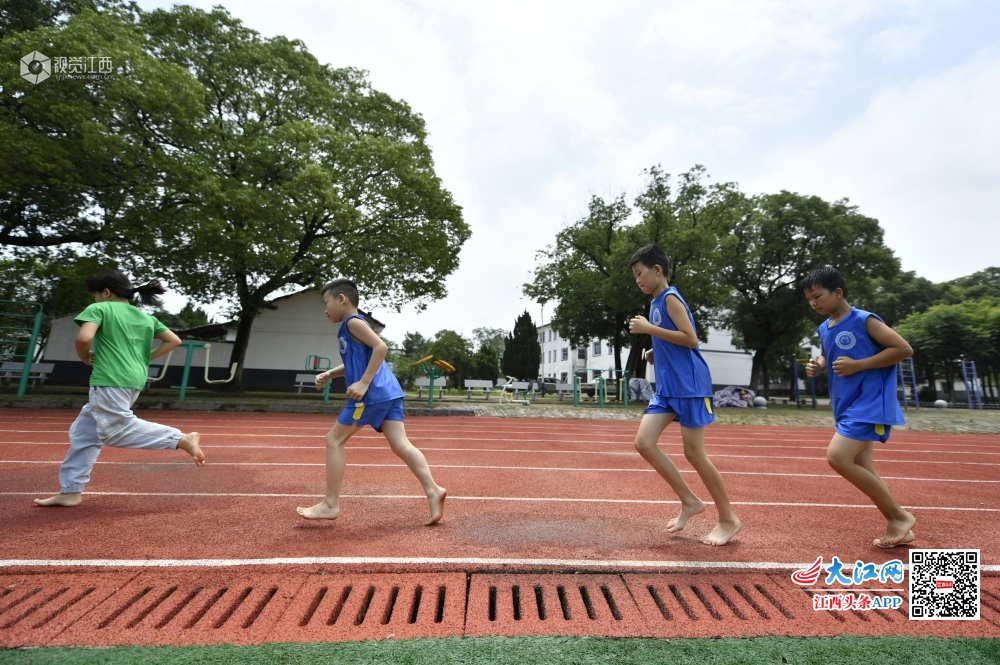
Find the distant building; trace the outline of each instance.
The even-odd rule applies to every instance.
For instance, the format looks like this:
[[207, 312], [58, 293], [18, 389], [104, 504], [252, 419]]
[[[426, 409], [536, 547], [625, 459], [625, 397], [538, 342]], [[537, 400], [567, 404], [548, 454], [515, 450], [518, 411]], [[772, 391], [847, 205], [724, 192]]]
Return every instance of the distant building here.
[[[571, 382], [574, 373], [580, 372], [582, 381], [593, 382], [597, 370], [615, 369], [613, 345], [607, 340], [591, 340], [585, 347], [573, 347], [553, 330], [550, 323], [537, 327], [541, 348], [540, 377], [563, 383]], [[752, 367], [752, 355], [733, 346], [731, 341], [732, 335], [726, 331], [710, 329], [707, 343], [700, 344], [700, 350], [710, 369], [714, 390], [730, 385], [749, 386]], [[655, 384], [654, 368], [647, 364], [645, 379]], [[621, 367], [625, 368], [630, 349], [623, 348], [621, 354]]]
[[[307, 289], [270, 301], [254, 322], [246, 352], [243, 374], [243, 384], [246, 389], [277, 391], [294, 390], [295, 375], [306, 371], [306, 356], [316, 355], [328, 358], [333, 367], [341, 363], [335, 326], [326, 317], [319, 289]], [[56, 364], [51, 378], [57, 382], [85, 384], [89, 378], [90, 369], [77, 358], [74, 343], [79, 327], [74, 323], [75, 313], [53, 320], [51, 333], [43, 353], [44, 361]], [[174, 331], [183, 339], [216, 340], [223, 337], [226, 341], [210, 341], [210, 379], [215, 380], [228, 377], [232, 349], [236, 334], [237, 321], [230, 321]], [[186, 354], [183, 348], [173, 353], [167, 375], [154, 386], [167, 387], [179, 384]], [[189, 386], [204, 386], [205, 350], [193, 351]], [[342, 379], [335, 379], [330, 389], [341, 392], [346, 390]], [[374, 330], [379, 333], [385, 328], [383, 324], [366, 315]], [[163, 358], [152, 362], [152, 368], [162, 367]]]

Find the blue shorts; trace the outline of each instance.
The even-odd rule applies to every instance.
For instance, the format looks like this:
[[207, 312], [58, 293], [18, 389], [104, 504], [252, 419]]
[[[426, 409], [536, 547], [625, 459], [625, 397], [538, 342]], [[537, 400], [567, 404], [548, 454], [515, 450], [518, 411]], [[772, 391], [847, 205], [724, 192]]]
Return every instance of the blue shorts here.
[[648, 414], [655, 414], [672, 413], [676, 415], [675, 419], [682, 427], [697, 428], [706, 426], [714, 421], [714, 416], [711, 397], [669, 398], [654, 394], [644, 412]]
[[843, 420], [836, 423], [836, 432], [842, 436], [851, 439], [859, 441], [878, 441], [882, 443], [886, 443], [891, 433], [891, 425], [883, 425]]
[[362, 427], [370, 424], [377, 432], [382, 432], [381, 426], [383, 421], [404, 421], [403, 404], [403, 398], [396, 399], [369, 405], [358, 403], [345, 407], [337, 418], [337, 422], [347, 426], [352, 426]]

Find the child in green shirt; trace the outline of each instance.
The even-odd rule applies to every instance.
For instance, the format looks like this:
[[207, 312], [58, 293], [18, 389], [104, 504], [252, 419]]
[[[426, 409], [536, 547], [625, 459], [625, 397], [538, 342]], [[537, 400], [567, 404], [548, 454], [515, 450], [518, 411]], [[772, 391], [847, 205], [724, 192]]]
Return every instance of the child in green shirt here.
[[[74, 319], [81, 327], [75, 343], [78, 355], [84, 363], [93, 367], [90, 382], [89, 400], [69, 430], [70, 448], [60, 468], [60, 494], [44, 499], [35, 499], [35, 504], [41, 506], [76, 506], [81, 503], [82, 493], [103, 445], [136, 449], [180, 449], [191, 455], [198, 466], [205, 465], [205, 457], [199, 446], [199, 434], [195, 432], [185, 434], [175, 428], [142, 420], [135, 416], [131, 409], [147, 379], [150, 360], [163, 356], [179, 346], [181, 340], [160, 322], [132, 305], [132, 298], [138, 294], [143, 304], [154, 304], [165, 289], [155, 280], [133, 289], [128, 278], [118, 270], [108, 270], [86, 279], [86, 286], [96, 300]], [[153, 338], [162, 342], [151, 354]], [[93, 341], [93, 355], [89, 352]]]

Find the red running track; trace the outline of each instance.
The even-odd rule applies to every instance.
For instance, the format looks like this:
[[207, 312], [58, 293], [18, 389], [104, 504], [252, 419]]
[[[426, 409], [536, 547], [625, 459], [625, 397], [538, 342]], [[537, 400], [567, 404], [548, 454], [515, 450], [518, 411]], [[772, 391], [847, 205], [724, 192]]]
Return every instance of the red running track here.
[[[0, 559], [7, 565], [42, 560], [357, 558], [356, 563], [373, 572], [390, 557], [391, 570], [531, 569], [542, 558], [547, 568], [625, 570], [648, 567], [650, 562], [686, 562], [763, 568], [766, 564], [811, 562], [818, 556], [875, 562], [907, 558], [905, 548], [885, 552], [870, 545], [884, 531], [884, 521], [864, 496], [828, 468], [824, 451], [832, 432], [822, 428], [709, 426], [706, 449], [725, 479], [744, 529], [728, 547], [712, 548], [697, 542], [715, 525], [712, 505], [679, 534], [666, 533], [665, 524], [679, 510], [675, 495], [632, 449], [635, 422], [464, 418], [410, 418], [405, 422], [412, 442], [424, 451], [437, 481], [450, 491], [443, 523], [424, 528], [427, 507], [417, 482], [377, 432], [367, 429], [350, 440], [340, 519], [313, 523], [297, 517], [294, 507], [314, 503], [324, 492], [324, 439], [333, 417], [296, 414], [145, 412], [141, 416], [200, 433], [209, 465], [196, 469], [185, 454], [104, 449], [80, 508], [35, 508], [30, 499], [58, 492], [57, 473], [75, 412], [25, 409], [0, 413]], [[979, 548], [988, 571], [1000, 564], [1000, 436], [942, 434], [895, 431], [889, 444], [876, 449], [875, 464], [898, 500], [918, 517], [915, 546], [927, 548]], [[706, 503], [710, 496], [682, 455], [678, 428], [672, 426], [659, 441]]]

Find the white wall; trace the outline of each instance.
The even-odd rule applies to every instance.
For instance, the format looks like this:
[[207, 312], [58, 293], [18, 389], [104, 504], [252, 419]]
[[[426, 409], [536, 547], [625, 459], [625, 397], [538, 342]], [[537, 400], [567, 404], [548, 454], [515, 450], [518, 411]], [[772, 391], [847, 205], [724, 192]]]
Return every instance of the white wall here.
[[254, 322], [244, 364], [247, 368], [281, 370], [305, 370], [306, 357], [311, 354], [329, 357], [334, 367], [341, 363], [337, 335], [339, 324], [333, 324], [326, 318], [324, 305], [318, 289], [310, 289], [272, 302], [276, 309], [266, 309]]

